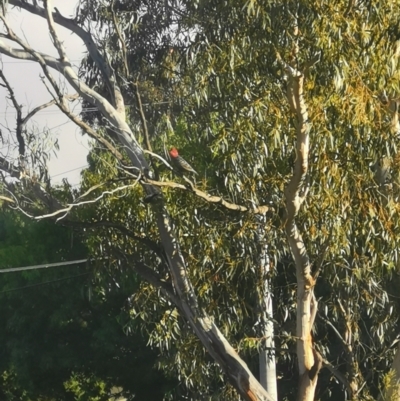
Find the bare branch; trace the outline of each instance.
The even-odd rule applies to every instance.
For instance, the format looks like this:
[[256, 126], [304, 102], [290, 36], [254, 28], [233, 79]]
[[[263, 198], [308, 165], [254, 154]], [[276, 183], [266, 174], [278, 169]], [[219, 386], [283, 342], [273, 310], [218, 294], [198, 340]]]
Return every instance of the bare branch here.
[[4, 83], [9, 93], [10, 98], [16, 111], [17, 115], [17, 120], [16, 135], [19, 146], [19, 154], [22, 158], [25, 154], [25, 142], [22, 133], [22, 110], [21, 105], [19, 105], [16, 99], [15, 94], [11, 86], [5, 76], [2, 70], [0, 70], [0, 77]]
[[54, 45], [57, 50], [59, 55], [62, 62], [68, 61], [68, 57], [67, 57], [65, 49], [62, 43], [59, 38], [55, 28], [52, 12], [50, 10], [52, 5], [51, 0], [44, 0], [45, 12], [46, 18], [48, 22], [49, 30]]
[[86, 201], [79, 202], [71, 204], [68, 204], [68, 206], [62, 209], [60, 209], [52, 213], [34, 217], [35, 216], [29, 216], [36, 220], [41, 220], [43, 219], [57, 216], [61, 214], [64, 214], [64, 216], [60, 218], [57, 219], [57, 221], [66, 216], [73, 208], [87, 204], [91, 204], [96, 202], [103, 198], [106, 195], [111, 195], [117, 192], [127, 189], [132, 188], [137, 185], [138, 181], [138, 180], [133, 184], [131, 184], [116, 188], [113, 190], [108, 191], [104, 191], [103, 193], [94, 199]]
[[[21, 49], [17, 49], [13, 48], [1, 40], [0, 41], [0, 52], [10, 57], [27, 61], [37, 61], [37, 59], [30, 53], [26, 51]], [[47, 65], [57, 70], [62, 68], [62, 64], [56, 59], [44, 53], [37, 52], [45, 61]], [[4, 37], [9, 38], [1, 33], [0, 37]]]
[[[64, 17], [58, 12], [56, 13], [52, 13], [52, 17], [55, 22], [74, 33], [83, 41], [90, 55], [99, 68], [108, 87], [117, 109], [119, 113], [124, 113], [124, 103], [119, 89], [116, 83], [112, 70], [99, 51], [91, 34], [79, 26], [74, 19], [69, 19]], [[46, 18], [46, 14], [45, 9], [35, 4], [30, 4], [22, 0], [9, 0], [10, 4], [21, 8], [33, 14]]]
[[144, 112], [140, 94], [139, 89], [138, 82], [134, 83], [132, 82], [133, 89], [135, 90], [135, 94], [138, 105], [138, 107], [142, 124], [143, 131], [144, 133], [145, 141], [147, 148], [147, 150], [151, 152], [152, 150], [146, 119]]
[[[26, 125], [29, 119], [42, 110], [53, 105], [56, 105], [57, 103], [54, 99], [53, 100], [38, 106], [31, 111], [23, 118], [21, 123], [24, 125]], [[78, 98], [80, 96], [77, 94], [73, 94], [75, 95], [65, 95], [65, 97], [71, 100], [74, 100]]]
[[219, 204], [230, 210], [242, 212], [248, 212], [254, 214], [264, 214], [270, 211], [274, 211], [271, 207], [266, 205], [257, 207], [253, 209], [249, 208], [245, 206], [239, 205], [225, 201], [222, 197], [218, 196], [213, 196], [206, 193], [193, 186], [189, 188], [185, 185], [174, 182], [168, 181], [156, 181], [148, 179], [145, 181], [155, 186], [163, 187], [176, 188], [187, 191], [193, 192], [197, 196], [210, 203]]

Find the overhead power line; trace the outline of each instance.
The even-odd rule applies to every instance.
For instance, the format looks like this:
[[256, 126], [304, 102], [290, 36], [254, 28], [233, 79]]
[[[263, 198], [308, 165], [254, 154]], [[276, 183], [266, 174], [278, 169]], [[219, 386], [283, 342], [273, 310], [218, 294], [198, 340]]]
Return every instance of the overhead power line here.
[[58, 176], [63, 175], [67, 173], [81, 169], [82, 169], [89, 166], [90, 165], [86, 164], [84, 165], [67, 171], [65, 171], [51, 176], [50, 178], [53, 178]]
[[19, 271], [31, 270], [45, 268], [62, 266], [79, 264], [88, 261], [88, 259], [81, 259], [79, 260], [71, 261], [54, 263], [37, 265], [22, 267], [14, 268], [0, 269], [0, 273], [14, 272]]

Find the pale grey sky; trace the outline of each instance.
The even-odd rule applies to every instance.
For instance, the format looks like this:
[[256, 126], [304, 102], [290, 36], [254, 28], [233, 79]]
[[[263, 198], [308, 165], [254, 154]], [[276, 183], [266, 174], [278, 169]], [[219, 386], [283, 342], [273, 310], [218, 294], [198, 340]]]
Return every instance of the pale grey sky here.
[[[87, 165], [86, 157], [88, 150], [87, 136], [83, 137], [78, 128], [56, 107], [54, 106], [43, 110], [34, 116], [28, 128], [34, 125], [41, 130], [47, 127], [51, 130], [52, 136], [58, 139], [60, 147], [57, 157], [52, 156], [49, 165], [50, 176], [54, 177], [52, 183], [58, 183], [64, 178], [68, 178], [71, 185], [79, 184], [81, 168]], [[4, 72], [14, 90], [18, 102], [23, 105], [23, 111], [24, 115], [37, 106], [52, 99], [40, 79], [43, 73], [40, 67], [33, 62], [28, 62], [14, 59], [1, 55]], [[26, 39], [33, 48], [57, 57], [57, 53], [52, 44], [49, 36], [46, 20], [23, 11], [14, 10], [10, 7], [8, 17], [14, 31]], [[58, 29], [70, 60], [77, 66], [84, 55], [85, 50], [80, 39], [64, 28]], [[15, 128], [15, 114], [10, 102], [6, 99], [7, 93], [4, 87], [0, 87], [0, 124], [8, 126], [11, 130]], [[53, 0], [53, 4], [65, 17], [73, 16], [77, 0]], [[4, 155], [11, 150], [0, 144], [0, 152]], [[54, 71], [54, 75], [61, 85], [65, 80]], [[79, 113], [80, 105], [75, 101], [75, 110]], [[71, 89], [68, 93], [74, 93]], [[1, 127], [4, 135], [5, 130]]]

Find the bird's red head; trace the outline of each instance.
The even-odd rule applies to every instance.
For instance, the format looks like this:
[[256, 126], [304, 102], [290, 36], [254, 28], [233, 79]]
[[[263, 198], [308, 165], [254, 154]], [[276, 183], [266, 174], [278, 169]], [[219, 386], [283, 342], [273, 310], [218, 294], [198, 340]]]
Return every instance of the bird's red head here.
[[178, 150], [174, 147], [172, 147], [169, 152], [170, 156], [173, 158], [177, 158], [179, 155]]

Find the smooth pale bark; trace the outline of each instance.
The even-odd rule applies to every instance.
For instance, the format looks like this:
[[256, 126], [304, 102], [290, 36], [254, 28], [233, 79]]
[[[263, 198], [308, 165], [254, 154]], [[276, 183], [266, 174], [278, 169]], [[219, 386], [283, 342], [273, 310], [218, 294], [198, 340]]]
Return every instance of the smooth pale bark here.
[[257, 220], [259, 224], [258, 233], [257, 237], [260, 245], [259, 264], [261, 282], [260, 283], [259, 300], [260, 316], [259, 321], [260, 331], [259, 335], [262, 339], [259, 356], [260, 382], [274, 400], [278, 401], [276, 368], [274, 334], [273, 315], [273, 306], [272, 299], [273, 295], [271, 285], [269, 280], [270, 260], [268, 253], [268, 245], [265, 240], [264, 228], [266, 223], [266, 219], [265, 215], [257, 216]]
[[278, 54], [278, 59], [288, 75], [287, 97], [290, 107], [296, 118], [296, 158], [291, 179], [285, 189], [286, 211], [285, 228], [290, 249], [295, 263], [297, 283], [297, 312], [296, 327], [298, 364], [300, 380], [297, 401], [314, 401], [315, 393], [319, 371], [322, 365], [322, 357], [314, 350], [311, 332], [317, 309], [317, 302], [314, 295], [315, 280], [311, 273], [311, 265], [303, 239], [296, 223], [296, 217], [308, 193], [307, 179], [309, 149], [310, 145], [308, 113], [303, 91], [304, 87], [304, 75], [284, 62]]
[[190, 281], [187, 276], [186, 264], [180, 251], [179, 245], [174, 236], [172, 224], [164, 205], [158, 215], [158, 225], [161, 241], [168, 259], [173, 280], [180, 302], [181, 309], [184, 315], [188, 320], [196, 334], [211, 355], [219, 364], [231, 383], [237, 390], [245, 400], [253, 401], [262, 400], [275, 401], [271, 397], [256, 379], [245, 363], [225, 338], [214, 323], [212, 318], [204, 313], [199, 307], [195, 293]]
[[263, 284], [264, 288], [263, 295], [263, 304], [264, 308], [261, 319], [263, 330], [262, 335], [265, 339], [263, 348], [259, 351], [260, 381], [261, 385], [265, 388], [274, 400], [278, 401], [277, 385], [275, 351], [274, 334], [274, 329], [272, 320], [273, 316], [273, 312], [272, 295], [270, 285], [268, 279], [265, 279]]

